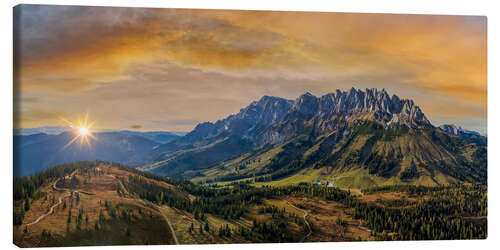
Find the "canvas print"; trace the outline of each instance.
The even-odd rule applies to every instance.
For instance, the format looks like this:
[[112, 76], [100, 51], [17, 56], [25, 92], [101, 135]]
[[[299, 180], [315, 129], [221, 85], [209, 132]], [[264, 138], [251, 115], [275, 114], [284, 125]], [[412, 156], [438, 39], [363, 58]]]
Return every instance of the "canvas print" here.
[[14, 8], [14, 111], [13, 241], [18, 247], [259, 243], [487, 239], [487, 139], [486, 16], [470, 16], [176, 9], [38, 5], [19, 5]]

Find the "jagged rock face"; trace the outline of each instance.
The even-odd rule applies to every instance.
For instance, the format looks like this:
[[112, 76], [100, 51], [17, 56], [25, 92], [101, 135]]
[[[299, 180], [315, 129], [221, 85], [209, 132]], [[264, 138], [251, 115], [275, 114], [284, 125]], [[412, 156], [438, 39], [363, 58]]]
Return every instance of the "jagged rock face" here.
[[259, 138], [259, 144], [271, 143], [272, 144], [281, 143], [295, 136], [302, 131], [306, 127], [311, 127], [313, 133], [317, 135], [341, 129], [353, 124], [368, 120], [378, 122], [385, 126], [404, 125], [411, 127], [416, 127], [426, 125], [430, 125], [430, 123], [419, 107], [411, 100], [401, 99], [394, 95], [391, 98], [385, 90], [380, 91], [376, 89], [357, 90], [353, 88], [346, 92], [337, 91], [318, 98], [308, 93], [301, 95], [293, 104], [290, 111], [285, 118], [283, 122], [274, 125], [264, 132]]
[[224, 132], [228, 132], [252, 140], [257, 144], [269, 143], [273, 144], [280, 143], [295, 136], [307, 127], [311, 127], [315, 133], [319, 134], [335, 130], [354, 122], [369, 120], [381, 123], [385, 126], [404, 125], [413, 127], [431, 124], [421, 110], [412, 100], [402, 99], [395, 95], [391, 97], [385, 90], [371, 89], [364, 91], [352, 88], [348, 91], [337, 91], [318, 98], [309, 93], [302, 94], [294, 101], [276, 97], [264, 96], [257, 102], [253, 102], [239, 112], [215, 123], [201, 123], [187, 137], [204, 139], [216, 136]]
[[282, 121], [290, 108], [293, 102], [282, 98], [264, 96], [257, 102], [253, 102], [245, 108], [240, 110], [238, 114], [229, 116], [229, 117], [221, 121], [215, 123], [216, 127], [221, 127], [245, 138], [252, 138], [258, 134], [264, 129], [273, 124], [276, 124]]
[[289, 111], [293, 101], [281, 98], [268, 96], [264, 96], [258, 101], [254, 101], [248, 106], [240, 110], [240, 112], [234, 115], [231, 115], [224, 119], [213, 123], [207, 122], [199, 124], [196, 127], [193, 131], [186, 135], [187, 138], [194, 139], [205, 139], [214, 137], [224, 132], [229, 132], [244, 138], [253, 138], [263, 130], [273, 124], [276, 124], [281, 122]]
[[337, 89], [336, 93], [331, 93], [317, 98], [308, 93], [300, 96], [294, 103], [292, 107], [291, 113], [295, 112], [311, 118], [317, 115], [327, 114], [331, 116], [340, 115], [356, 116], [367, 115], [375, 120], [392, 124], [396, 123], [401, 125], [405, 124], [411, 126], [425, 125], [430, 123], [425, 116], [419, 107], [415, 105], [412, 100], [402, 100], [394, 94], [391, 98], [384, 89], [380, 91], [376, 89], [366, 89], [366, 92], [352, 88], [347, 92], [343, 92]]

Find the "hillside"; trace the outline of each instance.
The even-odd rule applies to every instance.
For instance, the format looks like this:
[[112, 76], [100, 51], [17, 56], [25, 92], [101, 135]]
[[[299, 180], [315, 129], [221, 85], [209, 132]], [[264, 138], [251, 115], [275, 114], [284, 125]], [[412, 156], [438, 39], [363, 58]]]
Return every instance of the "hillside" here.
[[153, 162], [141, 168], [159, 175], [188, 178], [201, 183], [225, 183], [237, 180], [280, 185], [318, 180], [332, 182], [341, 187], [357, 188], [395, 184], [439, 185], [462, 182], [486, 182], [486, 137], [448, 125], [439, 127], [433, 126], [422, 111], [412, 100], [391, 96], [385, 90], [369, 89], [363, 90], [350, 89], [316, 97], [307, 92], [293, 101], [266, 96], [242, 109], [236, 114], [214, 123], [202, 123], [184, 137], [156, 148], [152, 154]]
[[[337, 188], [313, 185], [306, 183], [281, 187], [257, 187], [241, 184], [235, 184], [224, 188], [198, 185], [188, 181], [162, 177], [121, 165], [98, 161], [67, 164], [48, 169], [32, 176], [14, 179], [14, 243], [21, 247], [145, 244], [183, 244], [340, 241], [377, 240], [460, 239], [486, 238], [486, 190], [484, 186], [472, 185], [454, 185], [431, 188], [408, 186], [390, 186], [383, 188], [362, 190], [361, 195], [355, 195]], [[399, 221], [403, 214], [405, 223], [386, 223], [392, 221]], [[429, 221], [433, 222], [431, 230], [426, 230]], [[416, 223], [423, 227], [413, 227]], [[457, 222], [462, 226], [456, 229]]]
[[304, 181], [311, 182], [318, 179], [324, 182], [330, 182], [340, 187], [363, 188], [377, 185], [400, 184], [440, 185], [461, 182], [486, 182], [486, 152], [484, 148], [475, 144], [430, 128], [422, 130], [410, 129], [404, 126], [396, 128], [385, 129], [376, 123], [368, 122], [345, 131], [348, 135], [343, 139], [339, 139], [337, 132], [315, 138], [305, 135], [298, 137], [291, 141], [274, 147], [262, 148], [225, 162], [221, 166], [203, 171], [192, 180], [206, 183], [242, 180], [266, 184], [296, 184]]
[[227, 135], [223, 135], [212, 139], [208, 144], [181, 150], [178, 150], [171, 153], [165, 153], [158, 159], [154, 163], [142, 168], [143, 170], [150, 171], [156, 174], [179, 178], [187, 178], [194, 177], [198, 170], [210, 168], [222, 162], [235, 157], [246, 152], [252, 148], [251, 142], [236, 136]]
[[[158, 207], [132, 197], [121, 183], [125, 179], [132, 174], [97, 162], [82, 162], [69, 164], [50, 169], [36, 176], [45, 183], [34, 186], [30, 189], [14, 187], [14, 224], [23, 223], [15, 228], [14, 241], [20, 247], [99, 245], [145, 244], [173, 244], [174, 240], [167, 221]], [[22, 185], [22, 179], [18, 179], [18, 185]]]

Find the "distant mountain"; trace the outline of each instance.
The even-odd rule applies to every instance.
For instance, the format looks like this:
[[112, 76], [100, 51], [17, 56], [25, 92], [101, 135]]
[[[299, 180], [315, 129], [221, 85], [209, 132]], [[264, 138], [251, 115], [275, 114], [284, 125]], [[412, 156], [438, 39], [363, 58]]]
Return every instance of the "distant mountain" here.
[[[145, 132], [137, 131], [124, 130], [102, 129], [95, 132], [120, 132], [126, 134], [141, 136], [159, 143], [166, 143], [179, 138], [187, 134], [187, 132], [180, 132], [158, 131], [149, 131]], [[14, 129], [14, 135], [24, 135], [24, 136], [40, 134], [52, 135], [56, 135], [73, 130], [73, 128], [69, 126], [44, 126], [46, 127], [32, 128], [20, 128]]]
[[[348, 91], [337, 91], [317, 98], [309, 93], [302, 94], [294, 101], [276, 97], [265, 96], [236, 113], [214, 123], [207, 122], [199, 124], [194, 130], [182, 138], [160, 146], [152, 152], [153, 163], [147, 165], [142, 168], [158, 174], [207, 181], [250, 179], [263, 181], [274, 181], [294, 176], [299, 173], [303, 176], [329, 178], [355, 172], [368, 182], [378, 183], [391, 180], [398, 183], [411, 181], [426, 185], [451, 183], [459, 181], [486, 181], [486, 143], [462, 136], [456, 136], [433, 126], [422, 111], [412, 100], [402, 99], [395, 95], [390, 96], [387, 91], [375, 89], [357, 90], [353, 88]], [[318, 171], [324, 174], [318, 177]], [[353, 178], [350, 184], [356, 183]]]
[[32, 174], [56, 165], [63, 163], [85, 160], [103, 160], [122, 163], [134, 166], [142, 165], [149, 161], [148, 153], [161, 144], [141, 136], [126, 133], [116, 132], [111, 132], [93, 133], [97, 140], [90, 140], [91, 146], [85, 145], [80, 145], [78, 141], [65, 148], [64, 147], [76, 136], [71, 132], [64, 132], [56, 135], [42, 134], [43, 133], [24, 136], [18, 135], [14, 135], [14, 172], [15, 176], [22, 176]]
[[442, 125], [438, 127], [440, 130], [451, 135], [457, 136], [466, 140], [471, 141], [483, 146], [486, 146], [487, 142], [487, 138], [485, 136], [481, 136], [479, 132], [467, 130], [455, 125], [445, 124], [447, 125]]
[[39, 171], [58, 164], [81, 160], [102, 160], [113, 161], [134, 166], [141, 165], [151, 161], [151, 153], [154, 149], [162, 144], [170, 142], [178, 139], [187, 133], [181, 132], [176, 132], [158, 131], [148, 132], [130, 131], [126, 130], [120, 131], [106, 130], [92, 133], [98, 138], [95, 141], [91, 140], [92, 145], [89, 149], [87, 146], [80, 146], [76, 143], [69, 147], [63, 150], [64, 147], [74, 136], [72, 127], [62, 127], [55, 126], [49, 127], [14, 129], [14, 168], [15, 176], [22, 176], [35, 173]]
[[20, 128], [14, 129], [14, 135], [31, 135], [43, 133], [43, 134], [54, 135], [73, 130], [71, 127], [67, 126], [44, 126], [46, 127], [32, 128]]

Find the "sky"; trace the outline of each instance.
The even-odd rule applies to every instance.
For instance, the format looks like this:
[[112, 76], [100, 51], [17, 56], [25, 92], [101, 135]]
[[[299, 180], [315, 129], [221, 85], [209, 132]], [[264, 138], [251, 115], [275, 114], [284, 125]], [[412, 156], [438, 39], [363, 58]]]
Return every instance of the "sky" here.
[[391, 94], [415, 101], [434, 125], [453, 124], [487, 134], [487, 17], [463, 16], [374, 14], [305, 12], [169, 9], [162, 9], [34, 5], [19, 5], [14, 10], [14, 128], [25, 128], [67, 125], [63, 120], [75, 121], [87, 113], [96, 128], [141, 130], [190, 131], [200, 122], [220, 120], [266, 95], [294, 99], [306, 92], [319, 96], [341, 89], [360, 88], [384, 88]]

